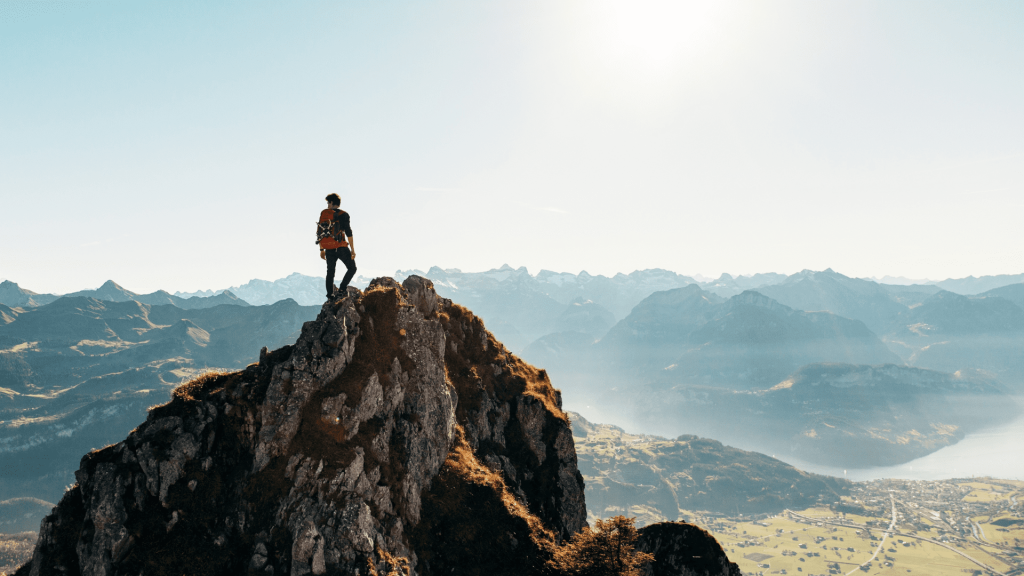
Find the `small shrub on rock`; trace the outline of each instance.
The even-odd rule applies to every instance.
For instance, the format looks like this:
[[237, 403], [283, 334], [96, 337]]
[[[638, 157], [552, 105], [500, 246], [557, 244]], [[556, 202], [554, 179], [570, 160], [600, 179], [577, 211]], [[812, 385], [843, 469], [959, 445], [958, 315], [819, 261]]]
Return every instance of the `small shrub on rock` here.
[[567, 576], [640, 576], [642, 567], [654, 559], [653, 555], [635, 550], [638, 534], [634, 524], [636, 518], [627, 518], [620, 515], [607, 520], [597, 520], [594, 529], [585, 527], [556, 551], [553, 558], [549, 563], [549, 567], [554, 573]]

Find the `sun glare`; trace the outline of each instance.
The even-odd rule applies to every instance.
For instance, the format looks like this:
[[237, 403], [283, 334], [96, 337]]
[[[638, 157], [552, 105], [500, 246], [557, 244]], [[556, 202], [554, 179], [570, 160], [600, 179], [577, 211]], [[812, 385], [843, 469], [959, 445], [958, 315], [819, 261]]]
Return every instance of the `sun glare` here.
[[724, 26], [723, 20], [731, 4], [726, 2], [672, 0], [634, 0], [629, 2], [617, 1], [606, 1], [598, 4], [600, 28], [600, 41], [607, 56], [623, 64], [658, 70], [675, 67], [685, 60], [699, 57], [709, 51]]

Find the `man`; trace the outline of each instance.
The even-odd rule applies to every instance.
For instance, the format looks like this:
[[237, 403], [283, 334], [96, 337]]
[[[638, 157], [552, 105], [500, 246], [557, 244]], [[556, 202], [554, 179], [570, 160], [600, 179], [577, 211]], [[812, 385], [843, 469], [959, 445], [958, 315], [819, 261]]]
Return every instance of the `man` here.
[[[347, 292], [347, 288], [357, 269], [354, 260], [356, 256], [354, 248], [354, 240], [350, 224], [349, 214], [344, 211], [340, 210], [340, 197], [336, 194], [332, 193], [325, 198], [329, 207], [321, 212], [317, 230], [317, 242], [320, 248], [320, 257], [327, 261], [326, 291], [328, 300], [335, 296], [344, 297]], [[334, 280], [336, 265], [339, 258], [345, 266], [347, 271], [336, 294], [334, 290]]]

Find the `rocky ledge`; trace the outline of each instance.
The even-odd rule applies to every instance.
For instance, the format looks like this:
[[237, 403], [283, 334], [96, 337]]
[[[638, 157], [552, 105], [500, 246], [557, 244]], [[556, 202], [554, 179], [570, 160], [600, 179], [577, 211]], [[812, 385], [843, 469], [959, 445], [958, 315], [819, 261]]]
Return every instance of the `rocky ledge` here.
[[[206, 375], [176, 389], [169, 403], [151, 408], [147, 420], [122, 441], [84, 456], [75, 484], [43, 522], [32, 560], [17, 575], [343, 574], [543, 574], [554, 549], [586, 525], [584, 494], [568, 418], [546, 374], [510, 354], [468, 310], [436, 295], [429, 280], [413, 276], [400, 285], [390, 278], [376, 279], [364, 293], [352, 289], [345, 299], [326, 303], [315, 321], [306, 323], [296, 344], [260, 354], [260, 361], [239, 372]], [[683, 558], [678, 537], [661, 536], [658, 542], [672, 542], [671, 558]]]
[[643, 576], [741, 576], [741, 572], [737, 564], [730, 562], [721, 546], [710, 533], [694, 525], [680, 522], [665, 522], [650, 525], [640, 529], [636, 547], [638, 551], [651, 553], [654, 557], [654, 561], [646, 565], [642, 571]]

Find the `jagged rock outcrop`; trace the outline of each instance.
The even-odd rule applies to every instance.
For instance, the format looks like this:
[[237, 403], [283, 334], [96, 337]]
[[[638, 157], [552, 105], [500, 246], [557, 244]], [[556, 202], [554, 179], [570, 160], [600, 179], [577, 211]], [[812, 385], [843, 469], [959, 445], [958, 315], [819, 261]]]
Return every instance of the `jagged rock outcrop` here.
[[538, 571], [554, 546], [582, 528], [586, 521], [583, 488], [568, 420], [546, 374], [511, 355], [469, 311], [437, 296], [429, 280], [412, 276], [401, 285], [388, 278], [375, 280], [364, 294], [352, 289], [347, 299], [326, 303], [315, 321], [306, 323], [295, 345], [261, 353], [260, 361], [239, 372], [207, 375], [177, 389], [171, 402], [151, 409], [147, 419], [123, 441], [84, 456], [74, 485], [43, 523], [32, 561], [17, 574], [374, 574], [407, 558], [411, 574], [524, 574]]
[[654, 554], [654, 561], [644, 567], [643, 576], [741, 576], [741, 572], [737, 564], [730, 562], [721, 546], [710, 533], [692, 524], [676, 522], [665, 522], [650, 525], [640, 529], [636, 547], [640, 551]]

